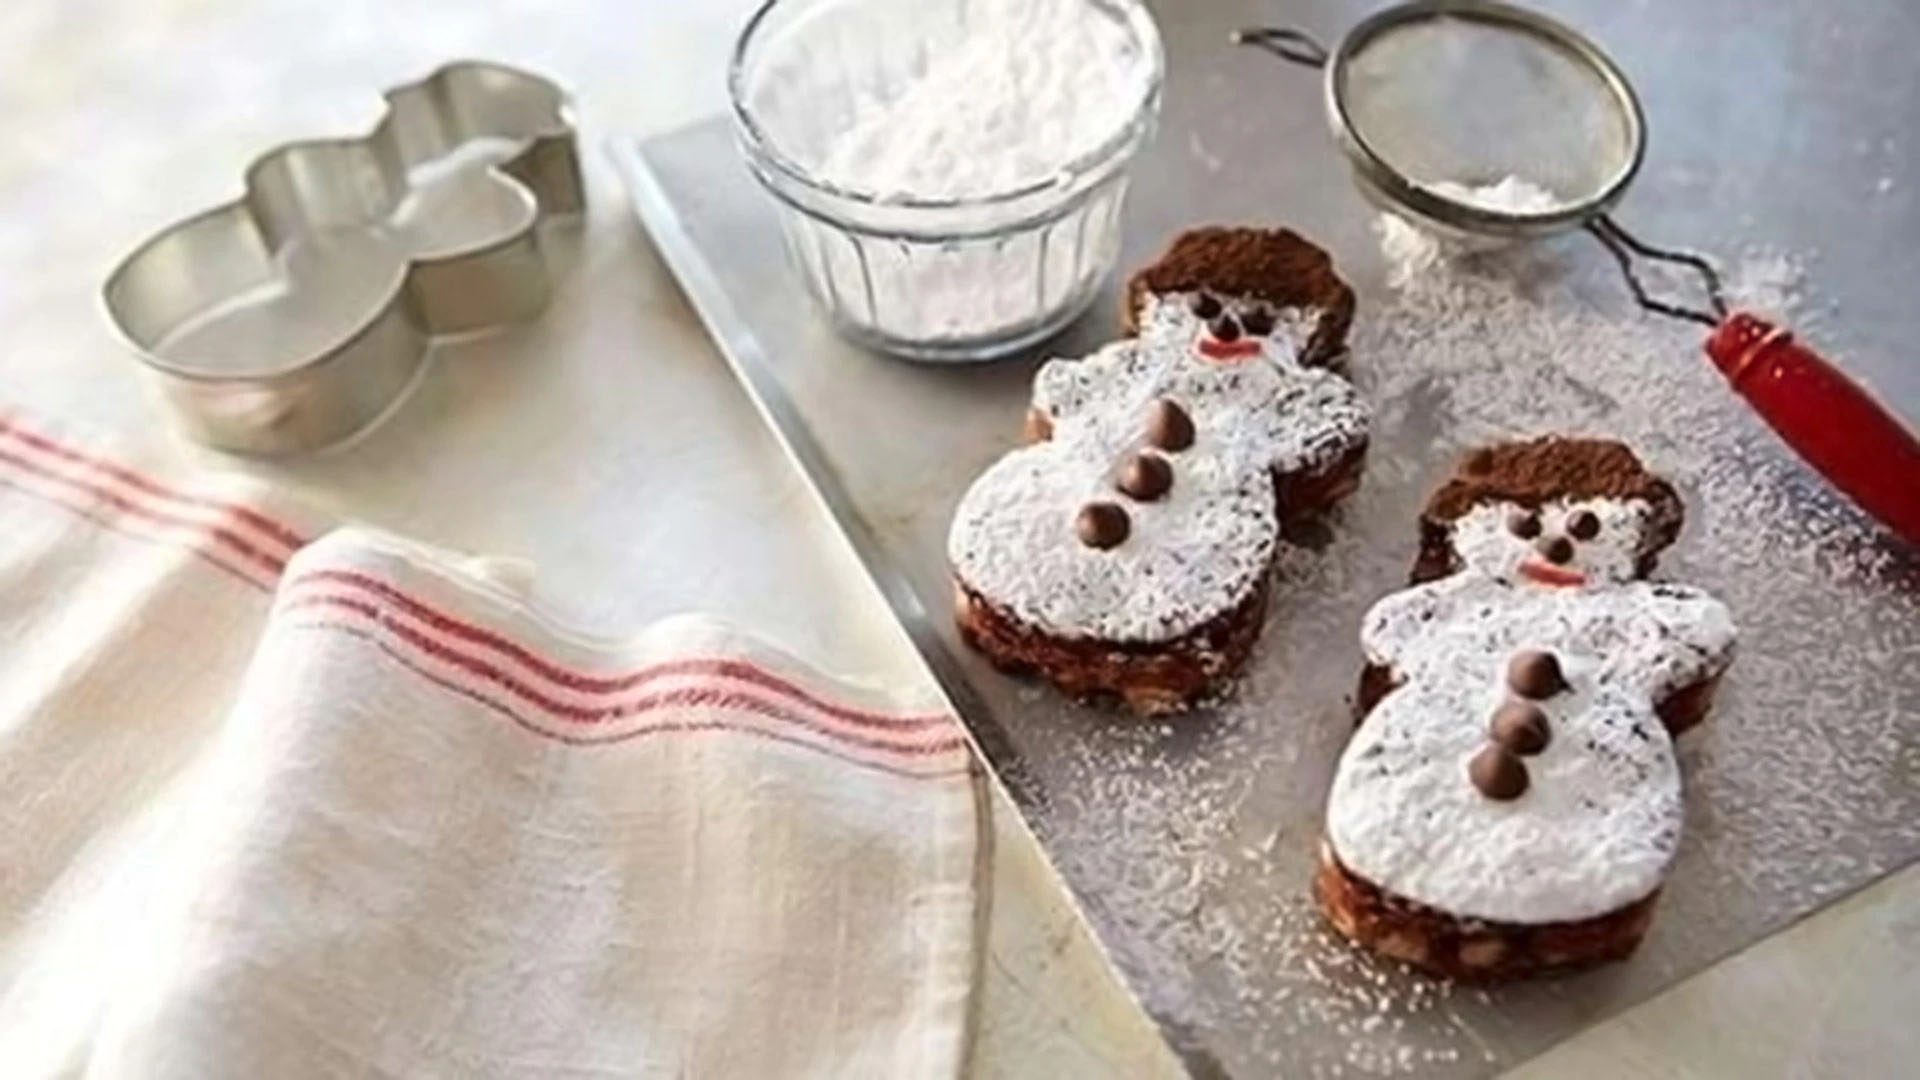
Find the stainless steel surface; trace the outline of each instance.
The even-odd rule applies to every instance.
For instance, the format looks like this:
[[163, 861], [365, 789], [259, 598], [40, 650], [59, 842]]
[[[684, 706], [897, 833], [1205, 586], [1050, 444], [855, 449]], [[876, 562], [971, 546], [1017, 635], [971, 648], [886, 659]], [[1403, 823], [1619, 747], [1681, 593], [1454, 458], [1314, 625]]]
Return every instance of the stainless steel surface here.
[[[1138, 98], [1112, 134], [1052, 175], [1008, 190], [975, 196], [917, 195], [844, 187], [818, 174], [830, 137], [850, 126], [861, 101], [890, 95], [927, 68], [928, 58], [953, 49], [967, 28], [970, 0], [768, 0], [744, 26], [729, 71], [729, 89], [740, 150], [772, 199], [791, 266], [832, 322], [854, 340], [915, 360], [968, 361], [1000, 357], [1051, 336], [1086, 310], [1115, 261], [1129, 165], [1154, 128], [1163, 76], [1162, 48], [1153, 21], [1138, 0], [1084, 0], [1085, 18], [1106, 23], [1125, 36], [1139, 71]], [[971, 293], [970, 303], [952, 303], [955, 293]]]
[[538, 232], [546, 217], [578, 213], [584, 201], [570, 109], [562, 91], [542, 77], [497, 64], [461, 60], [387, 93], [387, 114], [366, 137], [288, 143], [263, 155], [248, 168], [243, 198], [177, 223], [142, 244], [109, 275], [102, 294], [114, 326], [153, 372], [188, 435], [217, 448], [265, 455], [304, 451], [337, 443], [363, 430], [395, 403], [423, 365], [432, 336], [476, 331], [535, 316], [546, 304], [550, 287]]
[[[978, 472], [1017, 441], [1032, 363], [954, 370], [904, 364], [848, 346], [817, 318], [775, 254], [770, 217], [719, 120], [615, 150], [658, 247], [759, 404], [810, 473], [1024, 807], [1118, 960], [1198, 1075], [1485, 1075], [1528, 1056], [1920, 855], [1920, 568], [1803, 472], [1706, 370], [1695, 329], [1661, 322], [1647, 365], [1698, 365], [1698, 399], [1647, 406], [1611, 364], [1558, 371], [1557, 402], [1482, 399], [1384, 367], [1419, 368], [1421, 341], [1379, 329], [1394, 300], [1363, 203], [1327, 138], [1315, 88], [1269, 57], [1227, 43], [1231, 29], [1275, 20], [1264, 2], [1162, 12], [1170, 72], [1161, 137], [1137, 163], [1122, 263], [1148, 259], [1173, 230], [1199, 221], [1286, 221], [1328, 246], [1361, 296], [1353, 367], [1364, 388], [1389, 386], [1362, 490], [1310, 551], [1290, 560], [1247, 680], [1227, 707], [1162, 728], [1066, 704], [1040, 686], [1000, 676], [959, 645], [951, 629], [944, 538], [952, 505]], [[1332, 763], [1350, 731], [1346, 702], [1360, 663], [1353, 629], [1368, 603], [1404, 583], [1417, 504], [1463, 445], [1493, 429], [1532, 430], [1571, 400], [1595, 430], [1632, 430], [1674, 447], [1704, 415], [1730, 433], [1688, 485], [1692, 522], [1663, 569], [1726, 598], [1743, 625], [1742, 650], [1707, 727], [1681, 744], [1688, 785], [1687, 839], [1649, 940], [1632, 961], [1587, 975], [1482, 993], [1447, 989], [1351, 952], [1319, 930], [1307, 892]], [[1606, 46], [1639, 87], [1651, 124], [1644, 180], [1618, 211], [1640, 231], [1727, 253], [1755, 241], [1808, 255], [1817, 292], [1840, 300], [1818, 328], [1820, 343], [1911, 419], [1920, 414], [1919, 317], [1909, 285], [1920, 273], [1920, 214], [1912, 134], [1920, 128], [1920, 26], [1897, 4], [1759, 8], [1726, 0], [1637, 8], [1590, 0], [1550, 6]], [[1548, 248], [1515, 269], [1521, 293], [1566, 294], [1622, 323], [1634, 317], [1612, 268], [1585, 248]], [[1071, 356], [1111, 336], [1114, 308], [1103, 305], [1052, 347]], [[1285, 21], [1321, 28], [1352, 25], [1358, 4], [1295, 4]]]

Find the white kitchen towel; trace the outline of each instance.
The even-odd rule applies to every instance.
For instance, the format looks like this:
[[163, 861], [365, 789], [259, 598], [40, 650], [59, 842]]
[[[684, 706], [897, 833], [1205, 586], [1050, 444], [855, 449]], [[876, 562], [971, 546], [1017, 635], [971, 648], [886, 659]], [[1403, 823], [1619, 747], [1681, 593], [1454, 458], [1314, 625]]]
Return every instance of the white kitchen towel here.
[[253, 493], [189, 491], [118, 464], [18, 416], [0, 418], [0, 991], [0, 1075], [134, 1077], [583, 1076], [954, 1076], [962, 1063], [977, 944], [981, 834], [977, 789], [959, 729], [938, 703], [842, 684], [736, 631], [699, 618], [670, 619], [625, 642], [594, 640], [552, 624], [526, 603], [513, 573], [350, 528], [305, 541], [325, 523]]
[[179, 488], [124, 466], [66, 431], [0, 410], [0, 1077], [68, 1076], [81, 1070], [101, 1006], [140, 944], [151, 935], [143, 895], [170, 871], [192, 872], [193, 858], [174, 845], [179, 806], [227, 716], [287, 557], [320, 523], [230, 480]]

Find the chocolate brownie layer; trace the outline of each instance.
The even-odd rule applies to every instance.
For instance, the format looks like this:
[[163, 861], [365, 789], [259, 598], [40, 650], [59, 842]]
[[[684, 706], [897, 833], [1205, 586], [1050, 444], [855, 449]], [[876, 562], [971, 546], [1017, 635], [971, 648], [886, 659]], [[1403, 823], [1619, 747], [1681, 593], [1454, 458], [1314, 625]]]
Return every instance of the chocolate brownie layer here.
[[1181, 636], [1163, 642], [1133, 643], [1053, 636], [1022, 622], [955, 579], [956, 622], [965, 641], [1005, 672], [1044, 675], [1067, 695], [1081, 699], [1119, 698], [1138, 713], [1157, 714], [1183, 710], [1222, 688], [1223, 682], [1243, 665], [1260, 631], [1269, 589], [1264, 579], [1245, 600], [1225, 614]]
[[1501, 981], [1583, 968], [1628, 957], [1640, 943], [1651, 923], [1658, 892], [1609, 913], [1578, 921], [1534, 924], [1502, 923], [1454, 916], [1386, 891], [1347, 870], [1327, 844], [1322, 842], [1314, 894], [1325, 917], [1338, 932], [1357, 943], [1432, 973], [1468, 982]]
[[1326, 512], [1358, 489], [1368, 444], [1363, 438], [1346, 450], [1341, 456], [1319, 468], [1275, 475], [1277, 504], [1280, 522], [1292, 522]]
[[1656, 703], [1656, 712], [1671, 736], [1677, 737], [1706, 719], [1722, 676], [1715, 675], [1675, 690]]

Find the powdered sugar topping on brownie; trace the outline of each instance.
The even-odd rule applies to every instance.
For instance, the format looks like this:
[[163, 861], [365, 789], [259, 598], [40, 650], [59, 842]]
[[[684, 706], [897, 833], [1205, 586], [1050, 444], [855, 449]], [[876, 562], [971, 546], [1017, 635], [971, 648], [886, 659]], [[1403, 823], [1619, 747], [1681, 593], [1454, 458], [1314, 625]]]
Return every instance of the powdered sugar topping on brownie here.
[[1603, 665], [1592, 657], [1555, 650], [1573, 689], [1542, 703], [1553, 737], [1542, 753], [1524, 759], [1531, 783], [1519, 798], [1503, 801], [1487, 798], [1468, 780], [1468, 762], [1486, 743], [1487, 719], [1504, 697], [1504, 656], [1458, 658], [1448, 682], [1412, 681], [1383, 698], [1346, 748], [1330, 798], [1327, 834], [1343, 866], [1388, 891], [1459, 917], [1528, 924], [1581, 920], [1606, 914], [1646, 897], [1660, 885], [1677, 849], [1682, 820], [1680, 777], [1670, 738], [1644, 695], [1601, 680]]
[[[1125, 457], [1139, 445], [1137, 433], [1113, 424], [1090, 424], [1058, 432], [1052, 440], [1007, 454], [976, 481], [956, 510], [948, 557], [962, 581], [994, 603], [1050, 634], [1120, 641], [1163, 641], [1183, 634], [1230, 610], [1258, 586], [1270, 563], [1278, 533], [1271, 479], [1218, 447], [1216, 429], [1198, 423], [1194, 447], [1166, 455], [1175, 472], [1172, 486], [1165, 497], [1148, 503], [1130, 500], [1115, 490], [1114, 477]], [[1094, 499], [1121, 503], [1132, 523], [1129, 538], [1109, 551], [1088, 547], [1075, 534], [1075, 509]]]
[[[1225, 363], [1196, 351], [1205, 323], [1188, 313], [1186, 296], [1150, 297], [1139, 337], [1111, 344], [1084, 359], [1050, 361], [1036, 376], [1032, 406], [1052, 420], [1051, 440], [1007, 455], [978, 479], [955, 511], [948, 554], [959, 580], [989, 601], [1050, 634], [1128, 642], [1163, 642], [1199, 628], [1245, 601], [1264, 579], [1280, 537], [1273, 474], [1328, 467], [1363, 441], [1369, 412], [1351, 385], [1333, 373], [1300, 365], [1295, 356], [1309, 312], [1277, 323], [1255, 354]], [[1095, 500], [1117, 501], [1130, 518], [1131, 534], [1114, 549], [1091, 549], [1074, 534], [1076, 508]], [[1117, 492], [1114, 479], [1129, 457], [1138, 452], [1161, 454], [1172, 465], [1173, 485], [1165, 497], [1147, 502]], [[1145, 419], [1160, 398], [1177, 403], [1193, 421], [1195, 442], [1183, 451], [1159, 451], [1148, 446]]]
[[[1042, 367], [1034, 380], [1033, 407], [1054, 421], [1057, 439], [1064, 427], [1080, 424], [1123, 427], [1136, 435], [1140, 415], [1155, 398], [1166, 397], [1183, 405], [1199, 428], [1215, 433], [1210, 453], [1229, 454], [1281, 473], [1327, 466], [1364, 439], [1370, 420], [1369, 408], [1352, 385], [1335, 373], [1302, 365], [1296, 358], [1318, 315], [1298, 308], [1277, 314], [1274, 332], [1257, 339], [1261, 355], [1233, 363], [1216, 362], [1195, 351], [1207, 324], [1189, 311], [1185, 294], [1149, 298], [1138, 339], [1112, 344], [1081, 360], [1055, 359]], [[1230, 310], [1241, 302], [1229, 298], [1223, 302]]]
[[[1720, 675], [1731, 659], [1736, 631], [1726, 607], [1696, 588], [1633, 579], [1652, 508], [1639, 499], [1560, 500], [1534, 508], [1496, 500], [1476, 505], [1453, 522], [1453, 541], [1464, 568], [1454, 575], [1393, 594], [1368, 611], [1360, 637], [1369, 661], [1392, 670], [1397, 685], [1375, 706], [1342, 756], [1328, 808], [1328, 835], [1342, 864], [1390, 892], [1458, 916], [1532, 924], [1593, 918], [1645, 897], [1658, 888], [1672, 860], [1681, 827], [1680, 782], [1669, 735], [1654, 710], [1667, 695]], [[1515, 693], [1506, 683], [1506, 664], [1524, 649], [1553, 654], [1572, 689], [1536, 702], [1547, 715], [1552, 738], [1544, 752], [1524, 759], [1531, 781], [1522, 796], [1505, 802], [1485, 797], [1467, 779], [1466, 762], [1485, 745], [1492, 712]], [[1574, 514], [1592, 514], [1568, 558], [1552, 565], [1585, 578], [1582, 584], [1537, 582], [1519, 569], [1538, 549], [1513, 528], [1515, 517], [1534, 514], [1542, 538], [1564, 536]]]
[[1515, 517], [1531, 514], [1545, 537], [1568, 535], [1569, 521], [1577, 514], [1590, 514], [1599, 531], [1593, 536], [1570, 544], [1571, 556], [1563, 563], [1553, 565], [1596, 581], [1628, 581], [1637, 576], [1637, 565], [1644, 546], [1644, 530], [1653, 513], [1648, 503], [1639, 499], [1557, 499], [1533, 509], [1502, 501], [1477, 505], [1452, 523], [1451, 543], [1465, 564], [1496, 580], [1511, 583], [1525, 581], [1523, 567], [1540, 557], [1528, 538], [1516, 536], [1510, 526]]
[[[1301, 306], [1274, 307], [1252, 297], [1220, 296], [1223, 312], [1241, 320], [1250, 312], [1258, 310], [1274, 319], [1274, 329], [1263, 337], [1262, 344], [1270, 361], [1296, 362], [1324, 315], [1321, 309]], [[1192, 344], [1207, 328], [1208, 321], [1195, 314], [1193, 308], [1197, 293], [1191, 290], [1161, 294], [1147, 294], [1137, 314], [1138, 335], [1142, 340]]]

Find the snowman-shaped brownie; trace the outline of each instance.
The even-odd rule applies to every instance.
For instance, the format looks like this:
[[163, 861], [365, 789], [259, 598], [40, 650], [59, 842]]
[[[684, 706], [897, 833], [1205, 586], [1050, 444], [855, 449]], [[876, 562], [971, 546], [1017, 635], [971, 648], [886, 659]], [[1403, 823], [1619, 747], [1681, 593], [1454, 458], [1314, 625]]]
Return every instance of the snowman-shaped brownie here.
[[1080, 360], [1052, 360], [1036, 374], [1028, 427], [1033, 444], [1008, 453], [978, 478], [956, 508], [949, 539], [959, 625], [965, 638], [1001, 667], [1039, 672], [1074, 696], [1117, 696], [1144, 713], [1182, 708], [1213, 691], [1243, 662], [1258, 634], [1283, 519], [1324, 510], [1356, 486], [1370, 414], [1350, 383], [1324, 366], [1339, 355], [1354, 303], [1324, 252], [1287, 230], [1206, 228], [1187, 232], [1128, 284], [1126, 322], [1133, 335]]
[[1704, 716], [1713, 687], [1731, 659], [1735, 630], [1726, 607], [1699, 589], [1644, 580], [1680, 525], [1682, 510], [1675, 492], [1617, 442], [1551, 437], [1477, 450], [1427, 504], [1417, 585], [1383, 599], [1366, 614], [1361, 636], [1369, 667], [1362, 683], [1363, 720], [1341, 758], [1331, 792], [1317, 892], [1333, 925], [1361, 943], [1433, 971], [1475, 979], [1511, 977], [1625, 956], [1644, 933], [1679, 840], [1683, 800], [1672, 736]]

